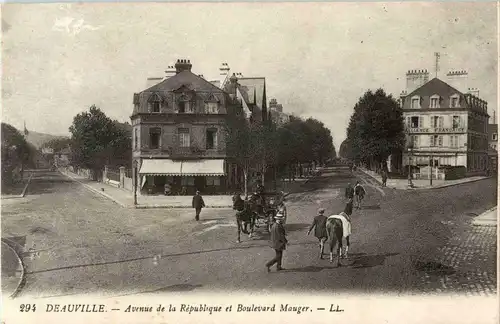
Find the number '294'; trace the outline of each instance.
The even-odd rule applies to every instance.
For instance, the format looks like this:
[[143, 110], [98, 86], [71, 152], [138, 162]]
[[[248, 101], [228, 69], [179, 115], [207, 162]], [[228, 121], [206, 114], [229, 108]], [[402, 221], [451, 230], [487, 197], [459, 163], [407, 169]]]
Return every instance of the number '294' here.
[[20, 312], [31, 312], [29, 311], [35, 312], [36, 310], [36, 305], [34, 304], [21, 304], [20, 307]]

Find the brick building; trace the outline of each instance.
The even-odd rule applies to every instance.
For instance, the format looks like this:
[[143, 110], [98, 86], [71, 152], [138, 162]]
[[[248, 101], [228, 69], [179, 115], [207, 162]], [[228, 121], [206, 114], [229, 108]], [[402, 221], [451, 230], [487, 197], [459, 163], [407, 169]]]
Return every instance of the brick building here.
[[170, 184], [173, 194], [192, 194], [198, 189], [204, 194], [223, 193], [232, 182], [230, 168], [227, 158], [225, 146], [226, 142], [224, 128], [226, 116], [231, 107], [231, 98], [225, 91], [191, 71], [192, 65], [189, 60], [178, 60], [174, 67], [170, 66], [164, 79], [152, 78], [148, 79], [150, 87], [139, 93], [134, 94], [134, 108], [131, 118], [133, 131], [132, 156], [133, 162], [138, 168], [139, 180], [138, 184], [143, 194], [162, 193], [165, 184]]
[[488, 164], [488, 143], [487, 130], [488, 124], [487, 103], [479, 98], [477, 89], [467, 88], [467, 75], [465, 71], [447, 73], [448, 83], [436, 78], [429, 81], [429, 73], [425, 70], [407, 72], [407, 90], [402, 93], [400, 98], [408, 137], [406, 150], [403, 154], [402, 164], [405, 169], [411, 164], [414, 169], [413, 173], [416, 178], [429, 178], [430, 174], [435, 178], [443, 179], [445, 166], [465, 166], [467, 175], [484, 174]]

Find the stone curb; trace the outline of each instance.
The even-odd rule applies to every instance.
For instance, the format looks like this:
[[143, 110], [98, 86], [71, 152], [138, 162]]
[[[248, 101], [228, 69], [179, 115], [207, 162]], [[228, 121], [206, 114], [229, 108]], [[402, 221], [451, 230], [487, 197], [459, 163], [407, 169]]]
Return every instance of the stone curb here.
[[[181, 206], [163, 205], [138, 205], [134, 207], [137, 209], [153, 209], [157, 208], [172, 209], [194, 209], [192, 208], [194, 207], [185, 205]], [[229, 206], [208, 206], [204, 207], [204, 209], [208, 208], [209, 209], [232, 209], [232, 206], [227, 205]], [[133, 207], [131, 207], [131, 208], [135, 208]]]
[[[494, 211], [495, 210], [497, 210], [497, 206], [496, 206], [489, 209], [477, 216], [472, 220], [472, 225], [475, 226], [491, 226], [496, 227], [497, 225], [497, 219], [493, 220], [481, 220], [480, 218]], [[498, 215], [497, 213], [497, 217], [498, 219]]]
[[[448, 187], [453, 186], [480, 181], [483, 180], [490, 178], [491, 177], [485, 177], [483, 178], [470, 180], [456, 183], [443, 184], [436, 186], [431, 186], [433, 187], [428, 186], [420, 187], [405, 188], [403, 189], [392, 186], [386, 186], [386, 188], [388, 188], [398, 190], [421, 190], [436, 189]], [[358, 168], [361, 172], [375, 180], [379, 185], [382, 185], [382, 182], [370, 174], [360, 168]]]
[[2, 238], [1, 243], [2, 241], [2, 246], [8, 248], [16, 257], [18, 262], [21, 269], [21, 274], [17, 285], [15, 290], [11, 293], [9, 297], [13, 299], [18, 295], [25, 280], [26, 269], [25, 265], [17, 252], [15, 248], [11, 247], [6, 241], [8, 241]]

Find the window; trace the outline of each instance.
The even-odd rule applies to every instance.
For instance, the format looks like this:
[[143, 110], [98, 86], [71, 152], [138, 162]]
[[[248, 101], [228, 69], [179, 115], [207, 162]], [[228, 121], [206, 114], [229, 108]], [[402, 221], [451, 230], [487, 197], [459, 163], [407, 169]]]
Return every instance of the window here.
[[150, 148], [153, 149], [157, 149], [160, 147], [161, 129], [159, 128], [154, 128], [150, 129]]
[[214, 114], [218, 113], [218, 104], [215, 102], [207, 102], [205, 106], [205, 113], [210, 114]]
[[497, 133], [493, 133], [492, 138], [495, 142], [496, 141], [498, 137], [497, 138]]
[[430, 108], [440, 108], [440, 99], [439, 95], [434, 95], [430, 97]]
[[413, 128], [418, 128], [419, 126], [419, 117], [411, 117], [411, 122], [410, 127]]
[[220, 177], [212, 176], [207, 176], [206, 179], [206, 185], [209, 186], [219, 186], [220, 184]]
[[179, 104], [179, 108], [178, 112], [180, 113], [184, 113], [186, 112], [186, 108], [187, 102], [183, 101], [180, 101]]
[[451, 135], [450, 138], [450, 147], [454, 148], [458, 148], [459, 144], [458, 146], [458, 136], [456, 135]]
[[134, 149], [138, 149], [138, 129], [136, 129], [138, 128], [134, 129]]
[[450, 104], [451, 108], [455, 108], [459, 107], [459, 97], [456, 95], [455, 95], [450, 98]]
[[411, 104], [411, 108], [413, 109], [420, 108], [420, 98], [418, 97], [414, 97], [413, 99], [412, 97]]
[[453, 125], [453, 129], [455, 129], [459, 128], [461, 123], [460, 122], [460, 116], [453, 116], [453, 120], [452, 125]]
[[418, 148], [420, 143], [419, 142], [419, 136], [416, 135], [412, 135], [411, 138], [411, 144], [413, 148]]
[[437, 146], [442, 147], [443, 145], [443, 136], [435, 135], [431, 135], [430, 140], [430, 145], [431, 147], [435, 147]]
[[216, 148], [217, 138], [217, 130], [215, 129], [208, 129], [206, 132], [206, 149], [214, 149]]
[[163, 99], [159, 94], [155, 93], [148, 99], [149, 109], [150, 112], [155, 113], [160, 113], [161, 104], [163, 101]]
[[190, 147], [190, 136], [189, 129], [185, 128], [181, 128], [178, 130], [179, 136], [179, 141], [180, 147]]
[[194, 186], [194, 177], [192, 176], [185, 176], [181, 177], [181, 186]]

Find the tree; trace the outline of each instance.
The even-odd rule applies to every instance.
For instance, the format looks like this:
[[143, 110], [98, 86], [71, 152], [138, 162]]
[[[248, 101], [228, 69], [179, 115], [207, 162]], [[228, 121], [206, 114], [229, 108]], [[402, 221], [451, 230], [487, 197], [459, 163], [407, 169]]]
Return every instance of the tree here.
[[73, 123], [69, 129], [71, 133], [72, 160], [75, 165], [91, 169], [96, 176], [102, 170], [105, 165], [115, 165], [122, 163], [129, 165], [131, 162], [131, 131], [127, 131], [126, 124], [122, 124], [112, 120], [105, 115], [100, 109], [93, 105], [88, 112], [81, 113], [74, 117]]
[[40, 147], [45, 148], [50, 148], [54, 150], [54, 152], [57, 152], [62, 150], [71, 146], [71, 139], [66, 137], [62, 137], [64, 138], [56, 138], [49, 141], [45, 143]]
[[371, 168], [374, 162], [379, 163], [385, 163], [387, 159], [391, 154], [400, 150], [404, 147], [405, 143], [404, 125], [402, 111], [396, 100], [390, 95], [386, 95], [383, 89], [378, 89], [375, 93], [368, 91], [360, 98], [354, 109], [347, 131], [347, 141], [349, 145], [349, 152], [352, 159], [358, 162], [364, 162]]
[[23, 166], [29, 164], [32, 150], [27, 142], [21, 132], [11, 125], [6, 123], [1, 123], [1, 135], [2, 141], [1, 145], [2, 171], [2, 184], [8, 184], [14, 182], [16, 176], [22, 177]]

